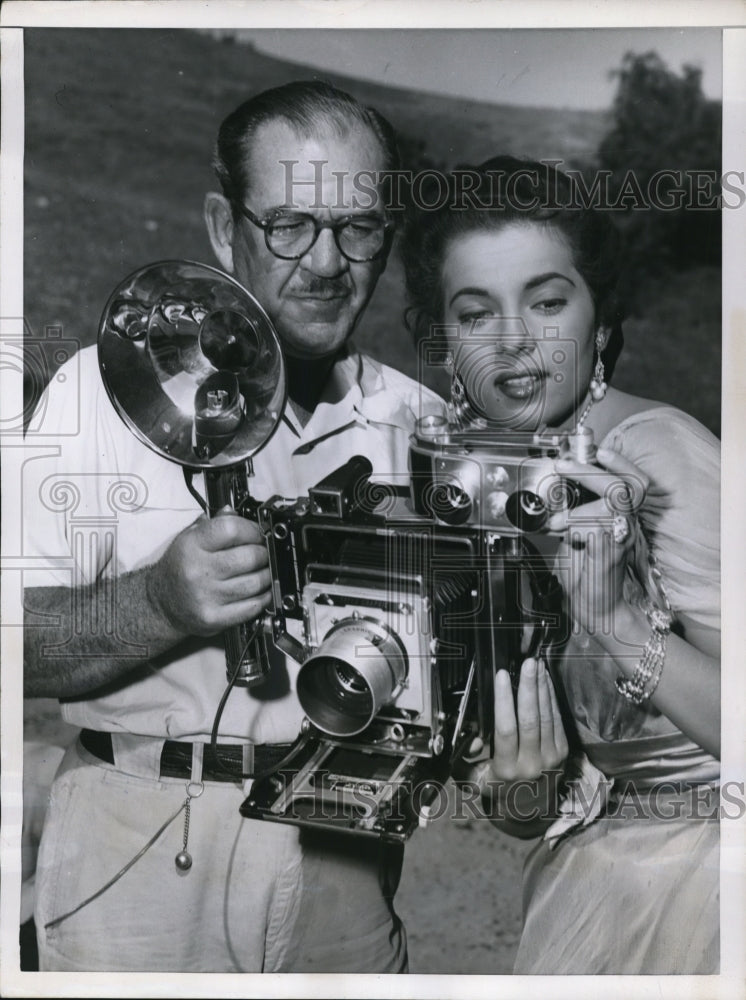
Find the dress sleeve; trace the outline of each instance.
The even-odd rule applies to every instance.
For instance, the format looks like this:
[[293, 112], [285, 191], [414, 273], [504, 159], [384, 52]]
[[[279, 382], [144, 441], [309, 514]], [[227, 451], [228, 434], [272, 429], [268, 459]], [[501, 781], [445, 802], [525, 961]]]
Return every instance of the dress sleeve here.
[[645, 501], [639, 515], [643, 530], [662, 575], [663, 585], [674, 611], [684, 614], [700, 624], [716, 629], [720, 626], [720, 448], [718, 440], [692, 417], [674, 408], [660, 407], [630, 417], [608, 434], [602, 445], [623, 454], [648, 476], [650, 482]]

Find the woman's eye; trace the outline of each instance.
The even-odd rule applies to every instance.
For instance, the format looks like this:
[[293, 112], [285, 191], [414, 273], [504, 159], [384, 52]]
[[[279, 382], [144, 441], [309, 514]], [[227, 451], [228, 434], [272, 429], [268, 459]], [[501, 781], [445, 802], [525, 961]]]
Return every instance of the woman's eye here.
[[535, 304], [534, 308], [541, 312], [542, 314], [549, 315], [559, 312], [567, 304], [567, 300], [564, 298], [558, 297], [543, 300]]
[[459, 323], [462, 325], [474, 325], [486, 320], [493, 318], [494, 314], [487, 310], [472, 310], [474, 311], [465, 312], [459, 315]]

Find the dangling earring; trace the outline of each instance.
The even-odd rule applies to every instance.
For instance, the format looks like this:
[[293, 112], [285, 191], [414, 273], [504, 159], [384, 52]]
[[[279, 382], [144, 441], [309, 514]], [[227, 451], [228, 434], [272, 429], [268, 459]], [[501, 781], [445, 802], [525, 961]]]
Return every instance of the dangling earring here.
[[602, 331], [599, 330], [596, 336], [596, 346], [597, 358], [590, 384], [590, 391], [591, 397], [594, 402], [599, 402], [604, 398], [607, 390], [607, 384], [605, 380], [605, 371], [603, 362], [601, 356], [601, 352], [605, 346], [605, 337]]
[[444, 352], [442, 359], [442, 364], [446, 371], [450, 372], [450, 389], [449, 408], [451, 415], [451, 419], [458, 421], [462, 419], [464, 415], [465, 405], [465, 390], [455, 365], [455, 361], [453, 351], [449, 349]]
[[450, 391], [450, 399], [449, 408], [453, 422], [461, 426], [465, 426], [469, 424], [473, 421], [475, 416], [471, 408], [464, 384], [456, 368], [452, 371]]
[[465, 401], [465, 389], [460, 377], [456, 369], [453, 369], [451, 379], [451, 401], [457, 408], [462, 406]]

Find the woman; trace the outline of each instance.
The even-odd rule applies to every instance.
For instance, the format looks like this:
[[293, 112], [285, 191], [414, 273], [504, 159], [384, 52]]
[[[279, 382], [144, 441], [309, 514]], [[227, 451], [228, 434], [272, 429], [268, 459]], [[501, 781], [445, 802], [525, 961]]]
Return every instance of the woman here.
[[559, 538], [555, 567], [563, 583], [571, 634], [549, 663], [572, 751], [560, 821], [549, 827], [554, 771], [567, 748], [547, 671], [541, 660], [524, 663], [515, 713], [505, 672], [497, 677], [495, 750], [492, 759], [465, 768], [464, 776], [477, 781], [497, 823], [515, 836], [546, 834], [529, 856], [524, 875], [524, 929], [514, 971], [521, 973], [714, 973], [719, 965], [717, 784], [719, 779], [719, 454], [717, 440], [691, 417], [671, 407], [618, 391], [607, 383], [621, 341], [617, 235], [603, 213], [576, 207], [568, 177], [542, 164], [497, 157], [471, 173], [470, 185], [453, 176], [447, 207], [414, 213], [402, 246], [417, 332], [444, 331], [452, 370], [454, 419], [494, 428], [497, 436], [507, 429], [579, 431], [582, 442], [589, 429], [599, 447], [592, 465], [567, 456], [556, 460], [556, 470], [590, 490], [597, 498], [550, 518], [550, 533]]

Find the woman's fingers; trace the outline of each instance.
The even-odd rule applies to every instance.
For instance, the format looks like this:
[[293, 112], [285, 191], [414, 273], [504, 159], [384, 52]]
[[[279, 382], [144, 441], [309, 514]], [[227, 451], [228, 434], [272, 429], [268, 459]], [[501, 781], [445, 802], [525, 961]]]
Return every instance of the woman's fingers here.
[[[627, 555], [634, 547], [636, 536], [634, 519], [618, 515], [604, 522], [569, 523], [559, 540], [560, 544], [574, 550], [583, 550], [591, 560], [602, 561], [607, 570], [617, 564], [626, 562]], [[581, 567], [576, 560], [575, 570], [579, 571]], [[582, 566], [583, 571], [587, 569], [587, 559]]]
[[541, 730], [537, 680], [538, 676], [539, 662], [533, 658], [528, 658], [522, 663], [517, 696], [517, 710], [520, 754], [529, 756], [537, 752], [540, 746]]
[[518, 751], [518, 731], [511, 680], [507, 670], [502, 669], [497, 672], [495, 679], [495, 715], [494, 756], [496, 760], [508, 763], [513, 762], [517, 759]]
[[[567, 754], [567, 743], [558, 706], [549, 674], [543, 661], [528, 657], [521, 668], [517, 697], [514, 701], [510, 677], [506, 670], [499, 670], [495, 678], [495, 724], [493, 757], [485, 772], [499, 780], [531, 779], [538, 778], [543, 770], [557, 766]], [[464, 762], [468, 766], [469, 761], [467, 756]], [[477, 774], [472, 768], [472, 777]], [[475, 750], [473, 743], [470, 752]]]
[[609, 449], [598, 449], [596, 456], [596, 461], [592, 464], [580, 462], [572, 457], [564, 456], [555, 460], [555, 467], [558, 472], [580, 482], [582, 477], [588, 477], [587, 482], [583, 481], [583, 485], [597, 492], [592, 485], [594, 478], [603, 477], [605, 472], [612, 477], [628, 479], [630, 483], [642, 489], [643, 493], [647, 490], [649, 483], [647, 475], [635, 464], [620, 454]]
[[619, 453], [609, 449], [599, 448], [597, 452], [596, 459], [599, 464], [610, 471], [619, 475], [632, 478], [642, 483], [646, 491], [649, 484], [649, 480], [646, 474], [634, 463]]
[[549, 673], [543, 660], [528, 659], [524, 662], [518, 692], [518, 747], [519, 769], [538, 774], [541, 770], [557, 766], [567, 754], [567, 744], [558, 704]]
[[522, 670], [518, 693], [518, 716], [519, 754], [522, 758], [554, 764], [558, 745], [562, 743], [560, 735], [564, 736], [561, 720], [552, 683], [544, 661], [530, 659], [525, 661]]
[[555, 463], [555, 470], [564, 477], [571, 480], [586, 488], [604, 500], [608, 511], [612, 513], [630, 514], [639, 509], [645, 497], [649, 484], [649, 479], [638, 467], [622, 456], [612, 451], [598, 450], [598, 464], [585, 464], [571, 458], [560, 458]]
[[559, 760], [564, 761], [569, 752], [569, 747], [558, 701], [551, 680], [547, 674], [550, 690], [550, 695], [552, 707], [554, 739], [555, 743], [555, 747]]
[[543, 758], [548, 766], [555, 766], [565, 759], [569, 749], [559, 706], [551, 677], [542, 661], [538, 681], [539, 688], [538, 693], [541, 717], [542, 747]]
[[541, 659], [538, 664], [537, 677], [537, 693], [539, 713], [539, 720], [542, 756], [553, 749], [556, 745], [556, 740], [554, 727], [555, 721], [552, 703], [553, 699], [553, 693], [550, 679], [544, 663]]
[[574, 530], [586, 530], [596, 528], [600, 526], [611, 526], [616, 515], [610, 510], [604, 498], [574, 508], [557, 512], [550, 517], [547, 522], [547, 527], [552, 531], [558, 532], [563, 531], [570, 527]]

